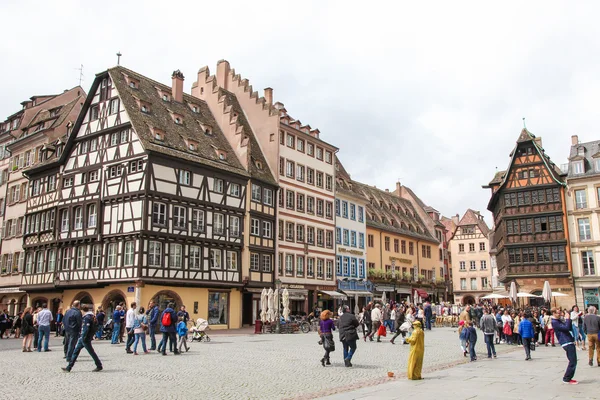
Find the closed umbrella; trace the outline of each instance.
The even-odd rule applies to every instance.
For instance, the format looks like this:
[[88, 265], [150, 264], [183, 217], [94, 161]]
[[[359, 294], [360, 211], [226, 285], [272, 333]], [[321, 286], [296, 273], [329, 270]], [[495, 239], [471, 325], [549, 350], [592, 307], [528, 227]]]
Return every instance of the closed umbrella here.
[[267, 318], [268, 298], [267, 289], [265, 288], [264, 287], [261, 293], [261, 311], [260, 316], [261, 320], [263, 323], [267, 322]]
[[385, 304], [386, 304], [387, 300], [386, 298], [386, 294], [384, 291], [381, 298], [382, 303]]
[[289, 293], [286, 287], [283, 291], [282, 297], [283, 305], [283, 315], [286, 321], [289, 319], [290, 312], [289, 305]]
[[414, 297], [413, 301], [415, 305], [419, 303], [420, 301], [420, 297], [417, 290], [415, 288], [414, 293]]
[[269, 322], [273, 322], [274, 320], [274, 301], [273, 294], [274, 296], [273, 289], [269, 287], [268, 296], [268, 300], [267, 321]]
[[551, 289], [550, 285], [548, 281], [545, 281], [543, 288], [542, 295], [543, 298], [546, 303], [550, 303], [552, 295]]
[[509, 293], [509, 297], [513, 303], [516, 303], [517, 301], [517, 294], [516, 285], [514, 281], [512, 281], [510, 287]]
[[355, 305], [354, 312], [355, 316], [359, 317], [358, 316], [360, 312], [360, 309], [358, 305], [358, 296], [355, 296]]

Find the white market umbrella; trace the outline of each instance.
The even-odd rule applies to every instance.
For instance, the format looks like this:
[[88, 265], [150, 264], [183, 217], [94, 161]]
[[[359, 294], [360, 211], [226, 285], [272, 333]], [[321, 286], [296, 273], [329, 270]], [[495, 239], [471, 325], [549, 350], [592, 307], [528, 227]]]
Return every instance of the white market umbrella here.
[[544, 297], [545, 302], [550, 303], [552, 295], [551, 289], [550, 285], [548, 281], [545, 281], [543, 288], [542, 295], [543, 299]]
[[515, 304], [517, 301], [517, 294], [516, 285], [514, 281], [512, 281], [510, 287], [509, 293], [509, 297]]
[[273, 294], [274, 296], [273, 289], [269, 287], [268, 294], [268, 300], [267, 321], [269, 322], [273, 322], [274, 320], [274, 301]]
[[502, 299], [507, 298], [509, 297], [504, 295], [498, 294], [493, 293], [488, 295], [487, 295], [481, 298], [484, 299]]
[[414, 298], [413, 300], [415, 305], [419, 303], [420, 301], [420, 297], [416, 289], [414, 292]]
[[559, 292], [551, 292], [552, 297], [566, 297], [569, 295]]
[[267, 289], [265, 288], [264, 287], [261, 293], [261, 312], [260, 316], [261, 320], [263, 323], [267, 322], [267, 318], [268, 298]]
[[358, 305], [357, 298], [355, 301], [354, 315], [358, 317], [359, 313], [360, 313], [360, 309]]
[[384, 305], [385, 305], [387, 301], [386, 296], [386, 292], [383, 292], [381, 299], [381, 300], [383, 304]]
[[517, 297], [521, 298], [525, 298], [540, 297], [529, 293], [523, 292], [519, 292], [518, 294], [517, 292]]
[[287, 322], [288, 318], [289, 319], [290, 312], [289, 305], [289, 293], [286, 287], [283, 291], [282, 297], [283, 305], [283, 316]]
[[274, 304], [273, 317], [275, 322], [278, 319], [280, 315], [281, 306], [280, 308], [281, 303], [280, 298], [280, 293], [279, 289], [275, 288], [273, 296], [274, 300]]

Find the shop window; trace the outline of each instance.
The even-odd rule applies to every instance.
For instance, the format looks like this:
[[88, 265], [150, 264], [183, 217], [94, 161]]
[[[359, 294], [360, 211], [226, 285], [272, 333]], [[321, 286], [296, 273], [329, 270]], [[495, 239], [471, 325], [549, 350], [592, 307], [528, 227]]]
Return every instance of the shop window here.
[[208, 302], [208, 320], [209, 324], [228, 324], [228, 293], [224, 292], [210, 292]]

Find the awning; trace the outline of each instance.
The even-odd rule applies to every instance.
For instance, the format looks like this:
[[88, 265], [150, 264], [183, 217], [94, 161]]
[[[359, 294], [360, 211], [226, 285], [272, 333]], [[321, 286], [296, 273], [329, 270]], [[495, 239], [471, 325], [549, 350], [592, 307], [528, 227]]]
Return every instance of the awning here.
[[346, 300], [347, 298], [348, 297], [344, 294], [339, 292], [333, 291], [324, 291], [322, 290], [318, 292], [328, 295], [333, 298], [337, 299]]
[[305, 300], [305, 296], [301, 295], [290, 295], [289, 298], [289, 300], [298, 301], [303, 301]]
[[18, 287], [7, 287], [3, 288], [0, 288], [0, 293], [26, 293], [23, 291], [19, 289], [21, 288]]
[[410, 288], [406, 287], [397, 287], [396, 290], [397, 293], [406, 294], [410, 295], [412, 293]]
[[429, 295], [425, 290], [416, 288], [415, 290], [419, 296], [419, 297], [424, 298], [428, 298], [429, 296]]
[[343, 294], [344, 293], [348, 296], [352, 297], [356, 296], [361, 297], [373, 297], [373, 295], [371, 292], [365, 291], [345, 290], [343, 290]]

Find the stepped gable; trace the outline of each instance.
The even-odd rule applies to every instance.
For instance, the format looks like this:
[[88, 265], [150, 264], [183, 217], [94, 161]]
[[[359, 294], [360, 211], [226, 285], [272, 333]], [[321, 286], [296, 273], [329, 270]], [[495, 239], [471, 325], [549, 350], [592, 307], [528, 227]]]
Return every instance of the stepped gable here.
[[[168, 93], [172, 91], [171, 87], [155, 81], [121, 66], [117, 66], [108, 71], [124, 105], [134, 128], [145, 150], [187, 160], [192, 162], [246, 176], [246, 172], [220, 128], [205, 102], [195, 97], [184, 93], [182, 103], [162, 100], [159, 90]], [[159, 129], [165, 133], [163, 141], [156, 140], [153, 134], [152, 129]], [[137, 88], [131, 88], [127, 83], [126, 76], [138, 80], [139, 84]], [[140, 110], [139, 101], [150, 104], [150, 113], [144, 113]], [[176, 124], [172, 118], [173, 113], [183, 116], [183, 124]], [[189, 150], [186, 140], [194, 141], [197, 145], [197, 151]], [[220, 160], [217, 150], [227, 153], [226, 160]], [[211, 130], [211, 134], [206, 134], [204, 128], [208, 126]], [[198, 113], [192, 110], [192, 106], [198, 106]]]
[[485, 222], [481, 216], [479, 212], [471, 209], [468, 209], [463, 216], [459, 222], [457, 226], [469, 226], [476, 225], [484, 235], [488, 236], [490, 229]]
[[248, 154], [248, 159], [247, 168], [251, 177], [276, 186], [277, 182], [272, 173], [252, 129], [235, 95], [227, 90], [220, 88], [219, 91], [220, 98], [223, 97], [224, 112], [230, 114], [230, 123], [235, 126], [235, 130], [240, 134], [240, 141], [247, 140]]
[[257, 105], [269, 113], [269, 116], [279, 116], [279, 110], [275, 108], [273, 104], [269, 104], [264, 97], [259, 96], [258, 92], [254, 91], [253, 92], [253, 88], [248, 79], [242, 78], [240, 74], [236, 74], [235, 69], [232, 68], [229, 72], [231, 82], [238, 85], [240, 87], [248, 94], [250, 98], [254, 98]]
[[367, 201], [366, 208], [366, 219], [367, 225], [392, 232], [394, 232], [417, 239], [439, 244], [439, 242], [428, 231], [424, 223], [418, 215], [411, 202], [397, 196], [392, 193], [386, 192], [368, 185], [353, 181], [352, 183]]

